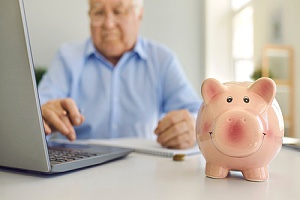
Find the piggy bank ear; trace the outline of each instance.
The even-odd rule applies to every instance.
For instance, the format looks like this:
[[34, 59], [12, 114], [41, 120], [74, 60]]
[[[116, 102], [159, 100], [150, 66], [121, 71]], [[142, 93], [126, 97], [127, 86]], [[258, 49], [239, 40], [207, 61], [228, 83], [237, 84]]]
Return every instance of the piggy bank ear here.
[[271, 103], [275, 97], [276, 93], [276, 86], [275, 82], [272, 79], [264, 77], [262, 78], [261, 78], [256, 81], [249, 87], [248, 91], [254, 92], [256, 93], [264, 99], [267, 103]]
[[226, 87], [221, 83], [217, 80], [213, 78], [209, 78], [204, 81], [201, 88], [201, 93], [205, 104], [207, 104], [212, 98], [218, 94], [219, 94], [225, 91], [226, 89]]

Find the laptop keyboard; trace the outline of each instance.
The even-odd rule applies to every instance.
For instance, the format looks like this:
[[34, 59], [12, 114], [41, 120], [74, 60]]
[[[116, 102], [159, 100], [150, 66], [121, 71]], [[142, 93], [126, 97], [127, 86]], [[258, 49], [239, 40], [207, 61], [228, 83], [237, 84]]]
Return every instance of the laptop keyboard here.
[[53, 149], [49, 149], [49, 157], [51, 162], [61, 163], [73, 161], [75, 160], [88, 158], [93, 157], [99, 155], [95, 153], [91, 153], [77, 150], [67, 150]]

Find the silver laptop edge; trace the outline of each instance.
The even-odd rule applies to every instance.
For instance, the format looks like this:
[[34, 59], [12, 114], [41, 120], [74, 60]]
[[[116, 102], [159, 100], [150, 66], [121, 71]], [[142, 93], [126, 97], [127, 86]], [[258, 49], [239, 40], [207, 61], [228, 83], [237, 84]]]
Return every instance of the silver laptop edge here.
[[31, 53], [24, 9], [23, 0], [1, 0], [0, 19], [0, 67], [1, 71], [0, 76], [0, 166], [5, 166], [44, 172], [50, 171], [50, 165], [45, 137], [44, 131], [42, 123], [37, 90], [36, 85], [32, 57]]

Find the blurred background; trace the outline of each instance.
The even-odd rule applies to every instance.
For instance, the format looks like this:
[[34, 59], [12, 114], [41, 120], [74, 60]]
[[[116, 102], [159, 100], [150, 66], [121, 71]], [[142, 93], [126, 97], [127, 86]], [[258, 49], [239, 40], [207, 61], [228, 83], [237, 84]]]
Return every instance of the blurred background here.
[[[221, 82], [232, 81], [252, 81], [262, 76], [269, 76], [277, 83], [277, 93], [276, 97], [282, 109], [285, 121], [285, 136], [300, 137], [300, 126], [297, 122], [297, 115], [300, 111], [300, 107], [296, 103], [300, 98], [300, 90], [296, 91], [300, 83], [296, 78], [300, 70], [300, 38], [300, 26], [298, 26], [300, 19], [300, 0], [184, 0], [144, 0], [145, 8], [145, 13], [140, 33], [141, 35], [166, 44], [176, 52], [190, 81], [200, 95], [201, 82], [206, 78], [211, 77], [218, 78]], [[82, 41], [89, 37], [88, 0], [24, 0], [35, 67], [40, 68], [48, 68], [59, 46], [66, 41]]]

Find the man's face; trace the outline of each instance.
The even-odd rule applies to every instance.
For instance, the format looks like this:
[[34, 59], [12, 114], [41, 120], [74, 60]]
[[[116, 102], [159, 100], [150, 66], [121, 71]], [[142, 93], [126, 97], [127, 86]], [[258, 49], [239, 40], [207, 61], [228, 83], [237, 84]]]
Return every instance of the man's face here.
[[91, 22], [91, 33], [94, 44], [97, 50], [105, 56], [108, 60], [119, 59], [123, 53], [132, 49], [136, 41], [139, 30], [140, 23], [142, 18], [143, 11], [142, 9], [140, 13], [135, 11], [136, 7], [137, 6], [133, 4], [133, 0], [90, 0], [90, 9], [89, 14]]

